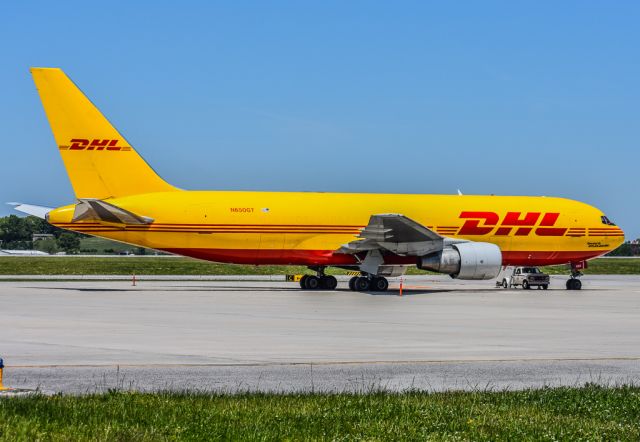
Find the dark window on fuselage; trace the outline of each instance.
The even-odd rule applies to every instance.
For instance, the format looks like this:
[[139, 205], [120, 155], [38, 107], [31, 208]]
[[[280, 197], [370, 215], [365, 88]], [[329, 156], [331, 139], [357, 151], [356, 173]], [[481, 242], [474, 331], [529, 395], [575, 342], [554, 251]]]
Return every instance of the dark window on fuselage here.
[[603, 215], [602, 217], [601, 215], [601, 222], [606, 225], [615, 226], [615, 223], [608, 219], [608, 217]]

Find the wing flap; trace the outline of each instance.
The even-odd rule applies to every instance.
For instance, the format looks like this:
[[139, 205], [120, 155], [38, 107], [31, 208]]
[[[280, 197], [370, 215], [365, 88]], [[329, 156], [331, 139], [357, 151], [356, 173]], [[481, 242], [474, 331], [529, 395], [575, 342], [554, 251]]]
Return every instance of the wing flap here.
[[358, 239], [342, 246], [339, 250], [340, 253], [354, 254], [359, 252], [383, 249], [399, 255], [420, 256], [442, 249], [445, 238], [421, 224], [400, 214], [380, 214], [371, 216], [368, 224], [361, 232]]

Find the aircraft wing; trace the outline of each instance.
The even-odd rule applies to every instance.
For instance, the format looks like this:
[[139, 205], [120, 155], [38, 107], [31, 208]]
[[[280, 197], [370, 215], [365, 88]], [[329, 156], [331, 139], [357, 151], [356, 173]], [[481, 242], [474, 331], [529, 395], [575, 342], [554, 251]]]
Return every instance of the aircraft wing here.
[[143, 225], [152, 223], [154, 220], [148, 217], [138, 215], [109, 203], [102, 200], [94, 199], [80, 199], [77, 205], [76, 205], [72, 222], [85, 221], [91, 221], [105, 224], [126, 225]]
[[26, 214], [35, 216], [39, 218], [45, 219], [46, 214], [52, 210], [53, 208], [42, 206], [12, 202], [6, 204], [13, 205], [15, 210]]
[[444, 238], [430, 229], [400, 214], [378, 214], [371, 216], [368, 224], [361, 232], [358, 239], [342, 246], [337, 252], [351, 254], [373, 250], [385, 250], [399, 255], [420, 256], [443, 249]]

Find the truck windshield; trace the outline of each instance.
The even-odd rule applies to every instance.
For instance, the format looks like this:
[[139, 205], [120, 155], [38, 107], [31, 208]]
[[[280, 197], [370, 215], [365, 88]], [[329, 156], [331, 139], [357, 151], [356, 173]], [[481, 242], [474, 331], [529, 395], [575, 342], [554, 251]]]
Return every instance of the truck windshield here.
[[539, 273], [539, 270], [536, 268], [524, 268], [523, 271], [525, 273]]

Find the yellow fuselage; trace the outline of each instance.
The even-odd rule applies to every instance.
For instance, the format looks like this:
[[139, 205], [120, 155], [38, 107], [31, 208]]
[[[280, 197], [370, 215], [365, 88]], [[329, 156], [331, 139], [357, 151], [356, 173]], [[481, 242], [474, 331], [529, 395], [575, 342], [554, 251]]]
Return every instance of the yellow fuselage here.
[[[100, 224], [93, 222], [71, 222], [75, 205], [66, 206], [49, 212], [49, 221], [58, 227], [137, 245], [219, 262], [265, 264], [346, 265], [356, 263], [355, 256], [335, 252], [343, 245], [355, 240], [372, 215], [391, 213], [401, 214], [447, 237], [494, 243], [501, 248], [504, 265], [546, 265], [578, 262], [601, 255], [615, 248], [623, 242], [624, 234], [618, 227], [603, 223], [601, 211], [589, 205], [568, 199], [545, 197], [441, 195], [274, 192], [183, 191], [177, 190], [122, 197], [108, 200], [111, 204], [154, 220], [150, 225], [130, 226]], [[416, 257], [388, 256], [387, 263], [415, 263]]]

